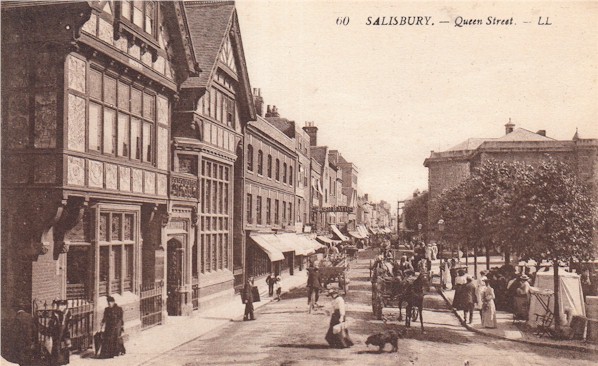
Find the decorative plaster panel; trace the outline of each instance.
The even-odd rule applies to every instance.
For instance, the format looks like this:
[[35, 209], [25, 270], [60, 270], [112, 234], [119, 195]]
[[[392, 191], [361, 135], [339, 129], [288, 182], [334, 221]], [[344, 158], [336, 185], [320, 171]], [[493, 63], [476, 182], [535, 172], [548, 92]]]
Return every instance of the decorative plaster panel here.
[[118, 174], [117, 175], [118, 170], [117, 166], [113, 164], [110, 164], [106, 163], [105, 166], [105, 174], [106, 188], [108, 189], [112, 189], [116, 190], [117, 186]]
[[165, 60], [162, 56], [158, 56], [156, 61], [154, 62], [153, 67], [155, 70], [162, 74], [164, 74], [165, 66]]
[[29, 142], [29, 99], [27, 94], [19, 93], [8, 96], [8, 117], [7, 136], [3, 139], [8, 148], [24, 148], [28, 146]]
[[151, 67], [152, 65], [152, 57], [150, 52], [146, 52], [141, 55], [141, 61], [145, 64]]
[[34, 146], [37, 148], [52, 148], [56, 147], [56, 128], [57, 114], [56, 105], [57, 97], [55, 93], [51, 92], [39, 92], [35, 97], [35, 115]]
[[52, 156], [45, 156], [37, 156], [35, 162], [34, 179], [34, 183], [56, 183], [56, 168], [57, 170], [56, 158]]
[[157, 141], [158, 144], [157, 149], [157, 167], [164, 170], [168, 169], [169, 144], [168, 135], [168, 129], [158, 127], [157, 132], [158, 132]]
[[69, 155], [67, 163], [67, 181], [69, 185], [76, 185], [83, 186], [85, 183], [85, 163], [84, 159], [70, 156]]
[[35, 80], [36, 86], [41, 87], [52, 87], [57, 85], [57, 81], [58, 73], [56, 61], [56, 55], [52, 53], [44, 52], [42, 53], [37, 53], [35, 63]]
[[84, 94], [86, 90], [86, 65], [85, 61], [71, 55], [68, 55], [66, 64], [68, 75], [68, 87], [74, 90], [76, 90]]
[[167, 194], [167, 177], [166, 175], [158, 174], [157, 177], [157, 194], [162, 196], [166, 196]]
[[103, 188], [103, 163], [95, 161], [90, 160], [88, 163], [88, 186], [93, 187]]
[[82, 30], [86, 32], [95, 36], [96, 35], [97, 17], [95, 14], [92, 14], [89, 20], [83, 25]]
[[113, 26], [107, 21], [101, 18], [99, 20], [99, 26], [98, 37], [105, 42], [109, 43], [111, 46], [113, 43]]
[[134, 44], [132, 44], [129, 49], [128, 52], [133, 58], [140, 59], [141, 57], [140, 48], [138, 45]]
[[156, 189], [155, 191], [156, 186], [155, 182], [156, 176], [156, 174], [152, 172], [146, 172], [148, 171], [144, 172], [144, 190], [146, 194], [150, 194], [155, 195], [156, 193]]
[[83, 152], [85, 151], [85, 124], [86, 118], [85, 99], [79, 97], [69, 93], [68, 98], [68, 127], [67, 148], [71, 150]]
[[143, 191], [143, 174], [142, 170], [136, 169], [132, 169], [132, 188], [133, 192], [140, 193], [144, 192]]
[[119, 167], [119, 189], [122, 191], [131, 191], [131, 169], [127, 167]]
[[121, 36], [118, 40], [114, 40], [114, 46], [118, 49], [126, 53], [128, 50], [128, 41], [126, 38]]
[[162, 96], [158, 96], [157, 101], [157, 122], [159, 123], [166, 124], [164, 125], [169, 124], [169, 115], [168, 100]]

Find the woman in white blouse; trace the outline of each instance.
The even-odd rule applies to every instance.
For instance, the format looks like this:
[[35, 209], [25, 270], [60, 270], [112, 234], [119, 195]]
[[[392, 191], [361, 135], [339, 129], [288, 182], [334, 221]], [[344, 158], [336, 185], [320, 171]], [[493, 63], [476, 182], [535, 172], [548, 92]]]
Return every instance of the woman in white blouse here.
[[[353, 343], [349, 336], [348, 330], [345, 325], [345, 314], [346, 312], [344, 299], [340, 297], [337, 291], [333, 289], [330, 289], [328, 294], [333, 298], [331, 305], [333, 311], [331, 316], [329, 328], [325, 338], [329, 345], [334, 348], [346, 348], [351, 347]], [[337, 326], [337, 331], [335, 332], [334, 326]], [[341, 329], [342, 330], [338, 331], [339, 326], [336, 325], [340, 325]]]

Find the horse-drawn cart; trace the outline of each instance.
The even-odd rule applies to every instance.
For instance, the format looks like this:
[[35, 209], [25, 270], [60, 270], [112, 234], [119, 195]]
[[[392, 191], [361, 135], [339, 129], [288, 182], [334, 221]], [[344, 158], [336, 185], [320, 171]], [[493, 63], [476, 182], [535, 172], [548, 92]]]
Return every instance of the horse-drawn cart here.
[[347, 273], [349, 269], [349, 264], [347, 258], [343, 258], [336, 262], [321, 263], [319, 267], [320, 277], [322, 285], [327, 288], [328, 284], [333, 283], [338, 283], [339, 288], [343, 290], [345, 295], [347, 294], [349, 287], [349, 281]]

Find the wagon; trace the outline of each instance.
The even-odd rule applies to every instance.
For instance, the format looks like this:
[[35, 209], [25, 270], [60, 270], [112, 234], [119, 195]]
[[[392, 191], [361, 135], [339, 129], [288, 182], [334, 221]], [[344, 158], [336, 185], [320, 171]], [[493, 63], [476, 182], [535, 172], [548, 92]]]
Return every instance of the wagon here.
[[349, 269], [349, 265], [348, 260], [345, 258], [341, 260], [341, 261], [334, 265], [326, 266], [319, 266], [320, 277], [322, 285], [326, 288], [330, 283], [338, 283], [339, 288], [343, 290], [345, 295], [347, 294], [349, 287], [349, 281], [347, 273]]

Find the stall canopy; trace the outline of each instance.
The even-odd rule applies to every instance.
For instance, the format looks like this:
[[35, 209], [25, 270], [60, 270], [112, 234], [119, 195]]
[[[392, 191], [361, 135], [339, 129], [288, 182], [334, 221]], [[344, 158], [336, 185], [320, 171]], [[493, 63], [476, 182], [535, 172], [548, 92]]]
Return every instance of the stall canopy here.
[[337, 226], [333, 224], [330, 226], [334, 235], [339, 239], [342, 241], [348, 241], [349, 239], [348, 237], [341, 233]]
[[284, 256], [282, 252], [277, 248], [270, 243], [268, 239], [269, 236], [274, 236], [271, 234], [251, 234], [250, 237], [269, 257], [270, 261], [274, 262], [277, 261], [284, 260]]
[[[569, 307], [572, 311], [572, 315], [578, 315], [585, 316], [585, 310], [580, 278], [578, 274], [566, 272], [559, 273], [560, 303], [561, 312], [564, 312], [565, 307]], [[554, 291], [554, 271], [537, 272], [534, 287], [541, 291], [546, 290], [550, 290]], [[536, 321], [536, 314], [545, 315], [546, 311], [538, 299], [532, 294], [529, 309], [528, 324], [533, 327], [537, 326]], [[549, 307], [550, 311], [554, 311], [554, 294], [550, 300]]]

